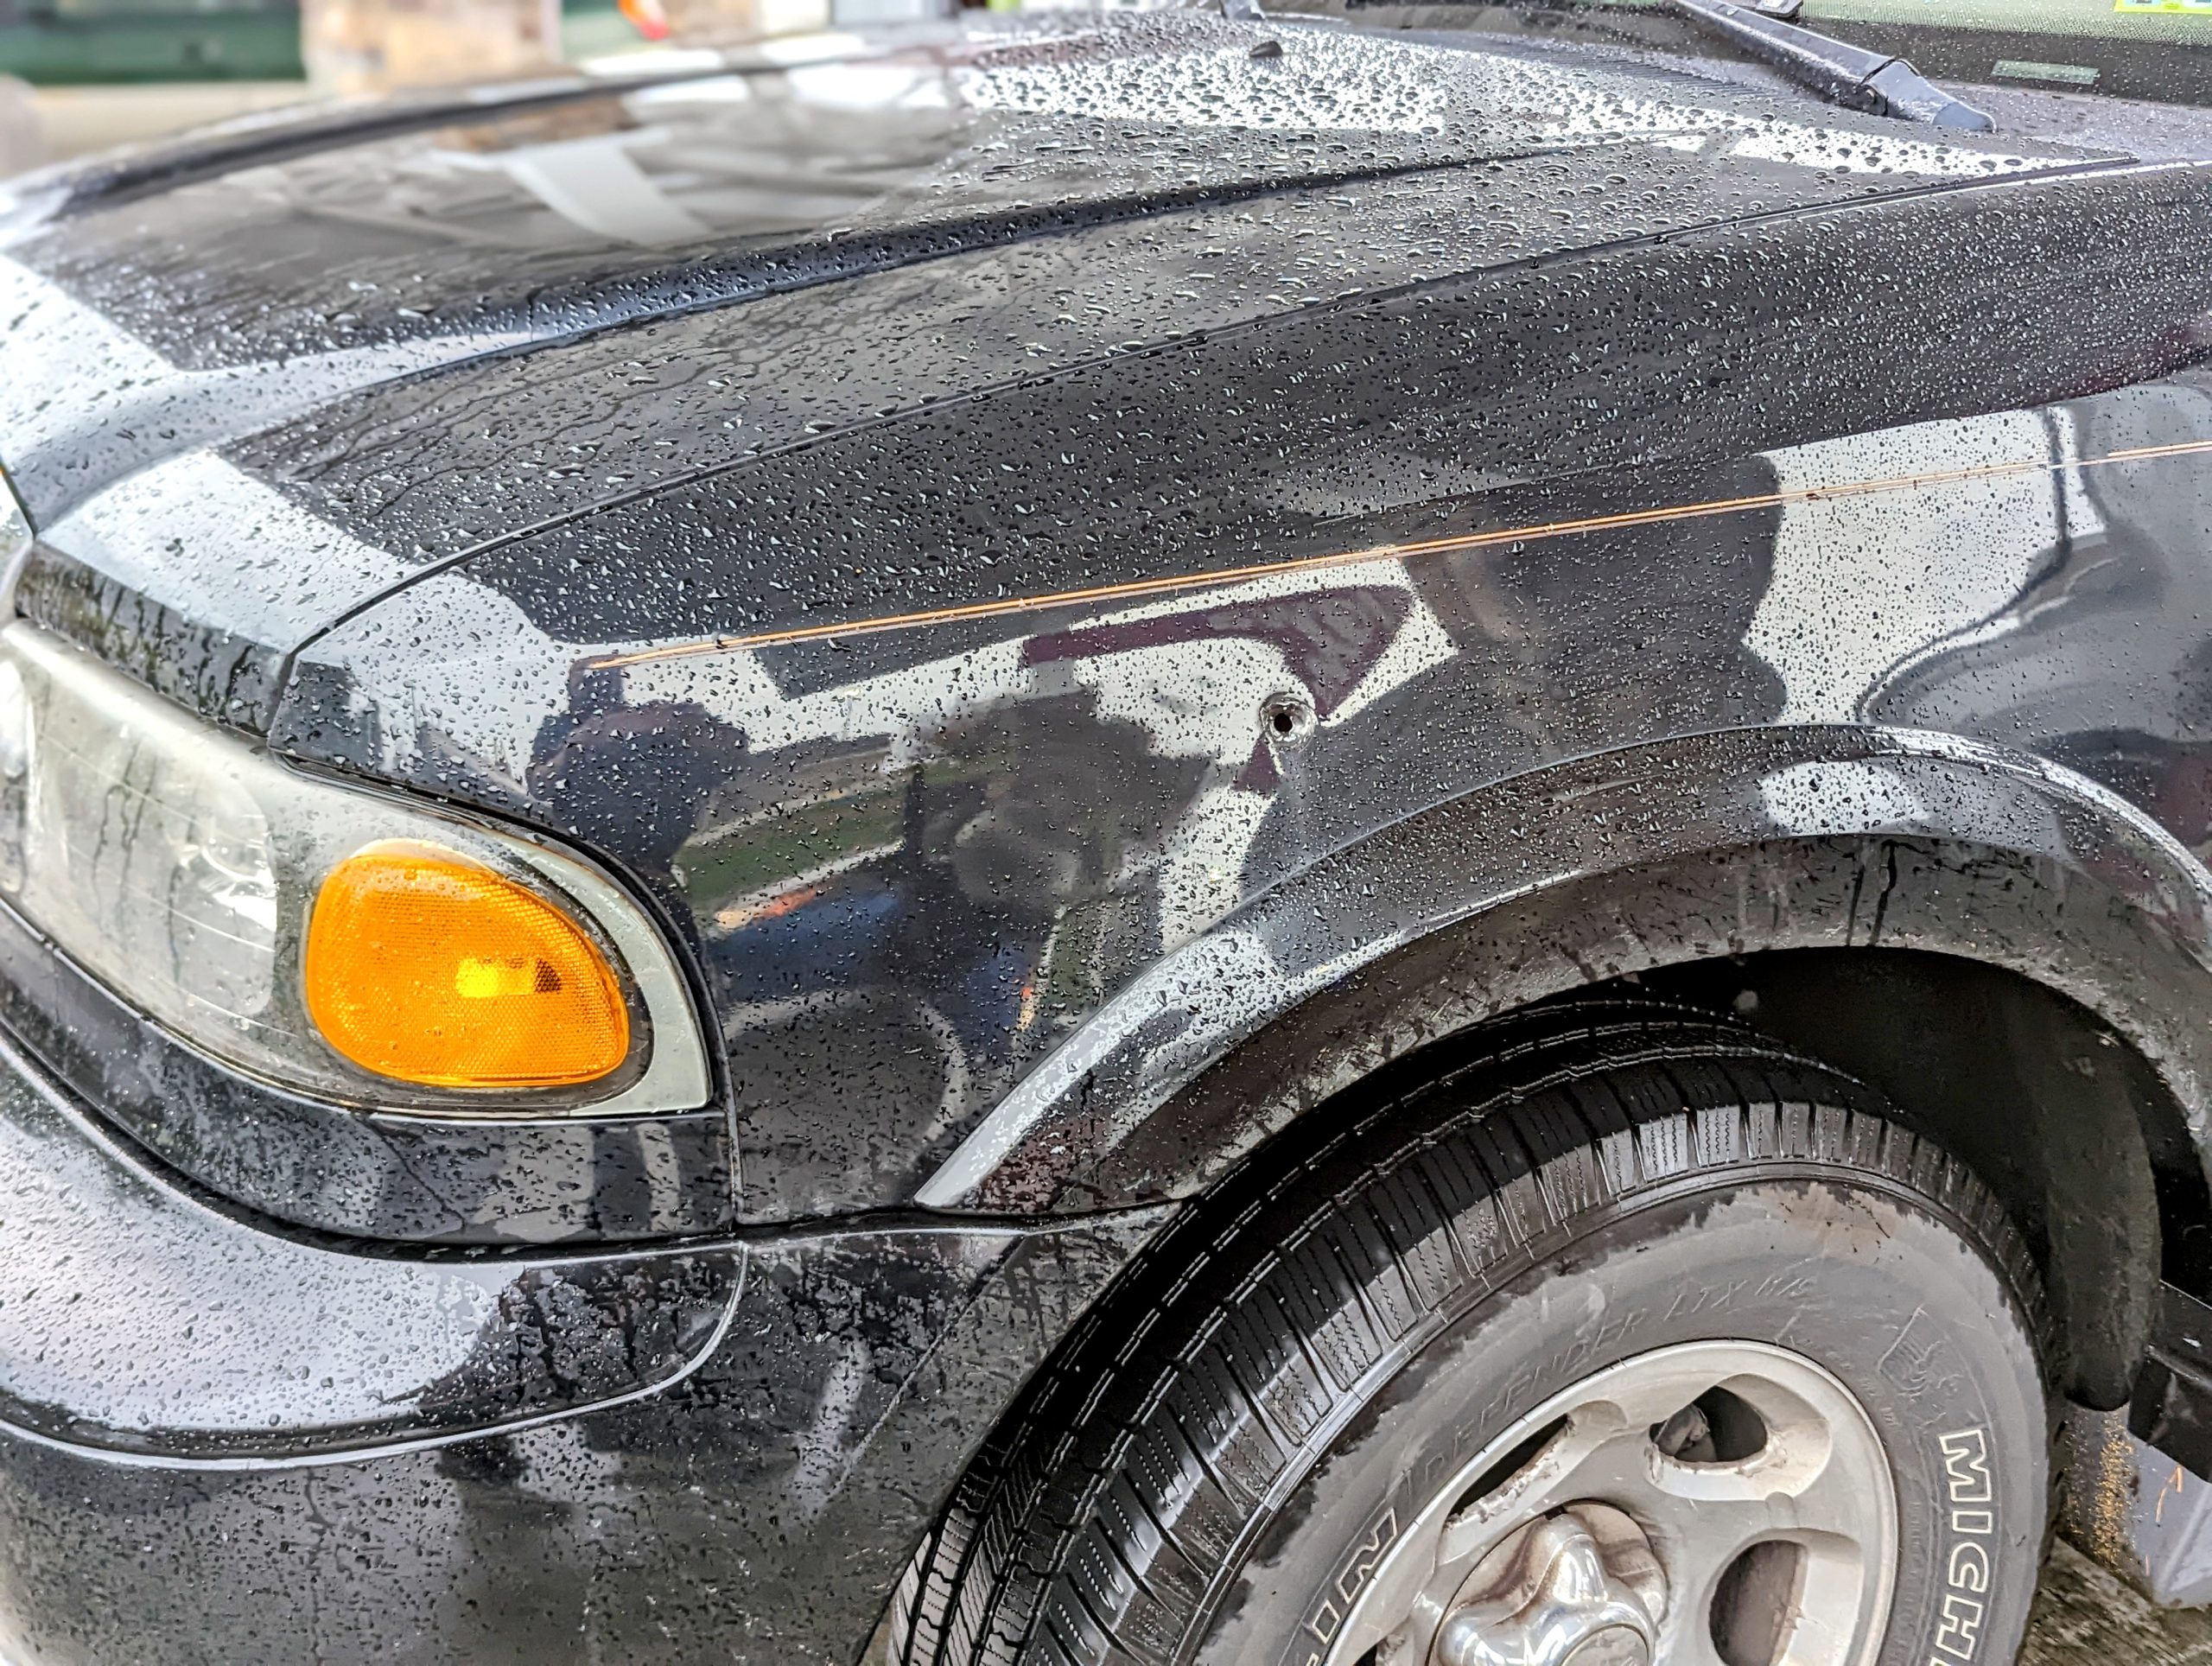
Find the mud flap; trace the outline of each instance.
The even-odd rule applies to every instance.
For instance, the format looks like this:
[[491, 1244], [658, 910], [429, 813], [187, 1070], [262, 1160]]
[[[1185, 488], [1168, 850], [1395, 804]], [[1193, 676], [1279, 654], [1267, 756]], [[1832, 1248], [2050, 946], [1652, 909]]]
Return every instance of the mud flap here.
[[2060, 1529], [2088, 1555], [2163, 1607], [2212, 1607], [2212, 1307], [2170, 1285], [2164, 1287], [2158, 1330], [2127, 1408], [2105, 1414], [2074, 1408], [2068, 1415], [2064, 1441], [2065, 1497]]

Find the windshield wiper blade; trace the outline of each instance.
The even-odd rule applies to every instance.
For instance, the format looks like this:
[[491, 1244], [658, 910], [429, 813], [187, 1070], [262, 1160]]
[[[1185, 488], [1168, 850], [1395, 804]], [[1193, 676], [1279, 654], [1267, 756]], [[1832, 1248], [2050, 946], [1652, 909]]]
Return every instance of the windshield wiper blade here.
[[1960, 130], [1991, 133], [1996, 125], [1988, 114], [1949, 95], [1922, 75], [1906, 60], [1858, 48], [1725, 0], [1667, 0], [1672, 9], [1699, 27], [1738, 46], [1800, 85], [1848, 108]]

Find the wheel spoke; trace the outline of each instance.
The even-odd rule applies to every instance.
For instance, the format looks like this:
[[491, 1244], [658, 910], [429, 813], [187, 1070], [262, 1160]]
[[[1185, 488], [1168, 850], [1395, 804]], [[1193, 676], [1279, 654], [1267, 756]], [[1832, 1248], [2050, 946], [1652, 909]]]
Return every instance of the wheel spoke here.
[[1682, 1592], [1709, 1590], [1726, 1566], [1751, 1543], [1788, 1533], [1789, 1523], [1769, 1500], [1757, 1497], [1691, 1498], [1655, 1489], [1630, 1508], [1650, 1535], [1675, 1586]]
[[1659, 1657], [1669, 1666], [1727, 1666], [1713, 1640], [1701, 1609], [1695, 1616], [1683, 1616], [1684, 1623], [1677, 1624], [1671, 1619], [1661, 1632]]
[[1870, 1431], [1834, 1431], [1818, 1418], [1802, 1415], [1770, 1423], [1767, 1444], [1754, 1455], [1736, 1463], [1680, 1463], [1651, 1448], [1644, 1455], [1646, 1485], [1641, 1498], [1655, 1525], [1715, 1545], [1732, 1545], [1726, 1554], [1763, 1534], [1797, 1538], [1814, 1535], [1857, 1542], [1880, 1536], [1882, 1520], [1873, 1482], [1882, 1472], [1882, 1457]]
[[1529, 1519], [1586, 1491], [1582, 1478], [1620, 1444], [1624, 1431], [1611, 1407], [1577, 1408], [1566, 1425], [1537, 1455], [1503, 1485], [1456, 1508], [1444, 1523], [1434, 1559], [1439, 1570], [1466, 1567], [1510, 1531], [1514, 1523]]
[[[1740, 1640], [1747, 1625], [1764, 1639], [1754, 1646], [1786, 1666], [1844, 1666], [1860, 1658], [1885, 1609], [1895, 1548], [1894, 1502], [1878, 1439], [1847, 1390], [1810, 1362], [1761, 1344], [1686, 1344], [1612, 1367], [1529, 1415], [1437, 1492], [1399, 1541], [1332, 1643], [1329, 1666], [1350, 1666], [1388, 1642], [1384, 1660], [1491, 1659], [1491, 1641], [1518, 1659], [1538, 1626], [1559, 1650], [1594, 1628], [1627, 1628], [1671, 1666], [1726, 1666], [1715, 1625]], [[1495, 1474], [1504, 1457], [1538, 1441], [1509, 1473]]]

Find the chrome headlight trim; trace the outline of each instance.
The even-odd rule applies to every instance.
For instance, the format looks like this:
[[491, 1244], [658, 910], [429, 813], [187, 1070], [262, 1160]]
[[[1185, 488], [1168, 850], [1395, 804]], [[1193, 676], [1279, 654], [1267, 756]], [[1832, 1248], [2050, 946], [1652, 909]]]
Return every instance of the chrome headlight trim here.
[[4, 467], [0, 467], [0, 624], [15, 616], [14, 601], [18, 582], [35, 541], [35, 533], [27, 514], [9, 480]]
[[577, 856], [514, 833], [479, 830], [503, 841], [510, 855], [548, 881], [555, 891], [572, 900], [575, 911], [606, 933], [632, 982], [650, 1025], [652, 1051], [643, 1074], [622, 1092], [570, 1114], [599, 1116], [690, 1110], [704, 1108], [711, 1094], [711, 1078], [687, 985], [661, 934], [625, 891], [596, 868]]

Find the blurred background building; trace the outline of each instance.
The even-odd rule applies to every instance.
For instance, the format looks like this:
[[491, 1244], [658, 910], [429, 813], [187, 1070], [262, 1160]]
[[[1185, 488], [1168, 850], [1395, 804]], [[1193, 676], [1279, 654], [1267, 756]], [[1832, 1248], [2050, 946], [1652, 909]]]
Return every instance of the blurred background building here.
[[351, 94], [521, 73], [647, 46], [659, 38], [743, 38], [929, 15], [952, 9], [958, 0], [0, 0], [0, 178], [29, 167], [324, 93]]

